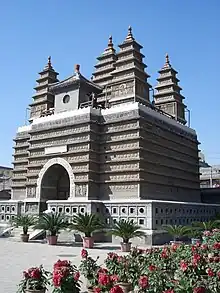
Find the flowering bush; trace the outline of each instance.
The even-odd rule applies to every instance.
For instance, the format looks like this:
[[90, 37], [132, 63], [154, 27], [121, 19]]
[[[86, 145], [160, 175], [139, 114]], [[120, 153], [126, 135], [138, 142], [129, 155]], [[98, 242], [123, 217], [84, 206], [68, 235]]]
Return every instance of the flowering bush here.
[[80, 274], [76, 267], [69, 261], [65, 260], [61, 261], [62, 260], [58, 260], [54, 265], [53, 272], [53, 280], [52, 278], [54, 288], [53, 293], [79, 293], [80, 291], [80, 284], [79, 280]]
[[81, 255], [82, 259], [80, 264], [79, 269], [82, 274], [88, 281], [88, 287], [93, 287], [97, 285], [98, 284], [96, 276], [97, 276], [97, 273], [100, 268], [100, 267], [97, 263], [97, 259], [98, 261], [99, 257], [96, 258], [96, 260], [89, 256], [87, 250], [83, 249], [82, 248]]
[[19, 285], [18, 292], [26, 292], [24, 291], [28, 289], [31, 290], [42, 290], [47, 288], [47, 285], [49, 285], [49, 281], [48, 280], [50, 273], [44, 270], [42, 265], [41, 267], [36, 267], [30, 268], [27, 270], [23, 272], [23, 278], [20, 283]]

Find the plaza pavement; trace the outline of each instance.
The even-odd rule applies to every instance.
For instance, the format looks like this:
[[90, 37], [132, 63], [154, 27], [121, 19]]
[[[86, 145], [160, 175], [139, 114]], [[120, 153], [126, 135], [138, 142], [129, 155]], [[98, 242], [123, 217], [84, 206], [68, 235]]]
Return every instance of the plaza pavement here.
[[[0, 238], [0, 293], [16, 293], [17, 289], [17, 285], [22, 277], [22, 272], [27, 269], [34, 266], [44, 265], [45, 269], [52, 271], [53, 264], [59, 259], [66, 259], [70, 261], [77, 266], [79, 265], [81, 258], [80, 254], [82, 247], [80, 243], [74, 243], [71, 245], [62, 244], [55, 246], [50, 246], [46, 243], [39, 242], [35, 242], [23, 243], [11, 237], [7, 238]], [[108, 252], [113, 251], [120, 254], [120, 250], [119, 246], [115, 246], [115, 247], [111, 244], [97, 244], [95, 249], [88, 249], [89, 254], [93, 257], [99, 256], [99, 263], [103, 264], [105, 258]], [[83, 280], [82, 288], [82, 292], [86, 292], [85, 280]], [[49, 289], [48, 293], [51, 293], [51, 290]]]

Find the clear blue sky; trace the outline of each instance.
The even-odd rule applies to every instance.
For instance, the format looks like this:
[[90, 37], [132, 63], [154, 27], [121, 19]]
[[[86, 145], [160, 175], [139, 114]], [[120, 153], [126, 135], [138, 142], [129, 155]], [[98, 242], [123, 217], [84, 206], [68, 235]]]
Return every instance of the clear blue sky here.
[[1, 88], [0, 97], [0, 132], [1, 136], [0, 151], [0, 165], [10, 165], [12, 158], [12, 146], [17, 127], [23, 125], [25, 120], [25, 110], [30, 102], [38, 72], [43, 68], [47, 60], [47, 56], [51, 55], [54, 68], [60, 73], [60, 79], [66, 78], [73, 73], [74, 64], [81, 64], [81, 71], [85, 76], [90, 77], [98, 55], [102, 53], [107, 44], [108, 36], [112, 33], [115, 46], [123, 41], [127, 33], [127, 27], [131, 24], [136, 40], [144, 46], [145, 62], [148, 66], [147, 71], [152, 77], [148, 81], [154, 86], [156, 82], [157, 72], [163, 64], [165, 53], [169, 53], [172, 66], [179, 72], [180, 84], [183, 88], [183, 94], [186, 98], [186, 103], [191, 111], [191, 126], [196, 129], [201, 143], [201, 147], [210, 163], [220, 163], [219, 113], [220, 109], [220, 96], [219, 92], [220, 68], [220, 0], [209, 1], [201, 0], [140, 0], [136, 1], [122, 0], [103, 1], [99, 0], [88, 1], [58, 0], [9, 0], [1, 2], [0, 11], [0, 84]]

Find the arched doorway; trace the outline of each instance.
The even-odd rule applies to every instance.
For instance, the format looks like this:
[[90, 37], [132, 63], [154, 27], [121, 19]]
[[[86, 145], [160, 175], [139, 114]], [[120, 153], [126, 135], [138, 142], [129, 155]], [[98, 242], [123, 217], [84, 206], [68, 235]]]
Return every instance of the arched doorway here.
[[70, 194], [70, 180], [69, 175], [67, 171], [62, 165], [58, 164], [54, 164], [48, 168], [45, 172], [42, 178], [40, 187], [41, 189], [41, 201], [45, 202], [48, 200], [66, 200], [69, 198]]

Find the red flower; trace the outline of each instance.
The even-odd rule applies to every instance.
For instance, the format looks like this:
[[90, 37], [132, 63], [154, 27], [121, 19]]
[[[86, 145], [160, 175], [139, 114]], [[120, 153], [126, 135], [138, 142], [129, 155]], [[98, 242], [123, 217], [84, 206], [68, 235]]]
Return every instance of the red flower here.
[[180, 267], [183, 272], [185, 272], [187, 270], [188, 266], [188, 264], [184, 261], [182, 260], [180, 263]]
[[168, 258], [168, 255], [167, 250], [165, 247], [162, 251], [161, 256], [161, 258], [165, 258], [164, 259]]
[[150, 265], [149, 268], [150, 271], [154, 271], [157, 270], [157, 267], [153, 265]]
[[80, 274], [81, 273], [77, 272], [74, 274], [74, 280], [77, 281], [79, 280]]
[[53, 275], [53, 285], [56, 287], [60, 287], [62, 278], [62, 277], [63, 276], [58, 273], [54, 274]]
[[194, 254], [192, 262], [194, 266], [197, 266], [200, 260], [201, 260], [201, 256], [198, 254]]
[[174, 253], [176, 251], [179, 245], [174, 244], [171, 246], [171, 249]]
[[164, 291], [162, 292], [164, 293], [174, 293], [176, 292], [172, 289], [168, 289]]
[[105, 286], [109, 284], [110, 282], [110, 278], [107, 274], [101, 273], [100, 272], [98, 279], [98, 283], [101, 285]]
[[88, 253], [87, 250], [83, 249], [81, 251], [81, 257], [83, 258], [87, 258], [88, 257]]
[[123, 293], [123, 292], [122, 288], [118, 285], [115, 286], [110, 289], [110, 293]]
[[145, 275], [144, 275], [139, 278], [139, 282], [138, 282], [140, 287], [143, 289], [147, 288], [148, 287], [149, 287], [148, 277]]
[[103, 274], [108, 273], [108, 270], [104, 268], [100, 268], [98, 271], [98, 274]]
[[34, 268], [29, 274], [31, 278], [36, 279], [40, 279], [41, 275], [39, 268]]
[[60, 261], [62, 260], [58, 260], [54, 265], [54, 269], [57, 269], [63, 267], [69, 267], [70, 266], [70, 262], [66, 260]]
[[201, 246], [201, 250], [207, 250], [208, 249], [208, 245], [206, 244], [202, 244]]
[[118, 282], [119, 281], [119, 277], [116, 275], [112, 275], [111, 277], [110, 275], [110, 280], [113, 282]]
[[197, 287], [193, 289], [193, 293], [205, 293], [206, 291], [207, 290], [203, 287]]
[[23, 276], [26, 280], [29, 276], [29, 275], [27, 271], [23, 271]]
[[100, 293], [101, 292], [101, 288], [97, 287], [95, 287], [94, 289], [93, 287], [93, 292], [96, 293]]
[[217, 275], [220, 280], [220, 272], [218, 272]]
[[215, 276], [215, 275], [211, 268], [208, 268], [207, 271], [208, 276], [212, 277]]
[[192, 252], [193, 252], [197, 251], [197, 247], [193, 245], [191, 248]]
[[220, 259], [220, 257], [216, 257], [218, 256], [214, 257], [214, 262], [218, 263]]
[[215, 249], [219, 250], [220, 248], [220, 243], [216, 242], [218, 243], [213, 244], [213, 249]]
[[108, 252], [107, 258], [112, 260], [118, 257], [119, 256], [115, 253], [111, 252], [109, 254]]

